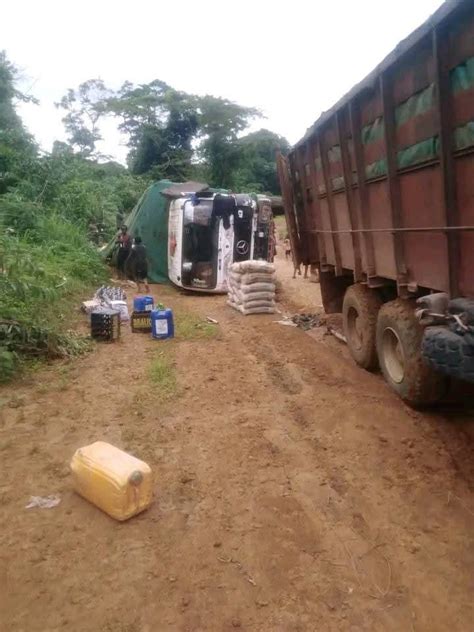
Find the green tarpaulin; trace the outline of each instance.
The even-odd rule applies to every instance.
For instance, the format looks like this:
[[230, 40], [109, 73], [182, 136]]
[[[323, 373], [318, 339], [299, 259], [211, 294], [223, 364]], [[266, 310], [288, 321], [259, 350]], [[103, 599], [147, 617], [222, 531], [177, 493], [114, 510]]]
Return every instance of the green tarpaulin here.
[[[170, 199], [161, 192], [174, 184], [168, 180], [162, 180], [155, 183], [148, 188], [128, 217], [125, 222], [132, 237], [140, 236], [146, 246], [149, 263], [149, 280], [154, 283], [168, 283], [168, 211]], [[115, 237], [108, 245], [104, 251], [105, 256], [112, 254], [115, 246]]]

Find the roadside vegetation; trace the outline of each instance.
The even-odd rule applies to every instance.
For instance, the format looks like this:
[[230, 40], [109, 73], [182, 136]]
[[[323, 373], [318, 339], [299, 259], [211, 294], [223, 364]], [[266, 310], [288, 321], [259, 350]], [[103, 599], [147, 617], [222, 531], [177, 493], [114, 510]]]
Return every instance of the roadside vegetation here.
[[[0, 382], [10, 379], [25, 363], [37, 358], [75, 355], [88, 348], [88, 343], [73, 332], [73, 308], [96, 287], [107, 279], [107, 270], [96, 247], [112, 237], [118, 225], [130, 212], [147, 186], [154, 180], [168, 178], [177, 181], [193, 179], [233, 190], [278, 193], [274, 156], [276, 150], [287, 151], [288, 141], [265, 129], [245, 135], [245, 130], [262, 115], [254, 108], [241, 106], [221, 98], [193, 95], [178, 91], [158, 79], [142, 86], [126, 82], [114, 93], [100, 80], [90, 80], [69, 91], [56, 106], [61, 109], [68, 142], [55, 142], [50, 154], [43, 151], [26, 129], [17, 111], [18, 103], [36, 101], [18, 89], [19, 77], [16, 66], [0, 51]], [[106, 117], [115, 119], [128, 147], [127, 167], [100, 153], [101, 124]], [[215, 336], [215, 326], [183, 316], [181, 324], [186, 339]]]

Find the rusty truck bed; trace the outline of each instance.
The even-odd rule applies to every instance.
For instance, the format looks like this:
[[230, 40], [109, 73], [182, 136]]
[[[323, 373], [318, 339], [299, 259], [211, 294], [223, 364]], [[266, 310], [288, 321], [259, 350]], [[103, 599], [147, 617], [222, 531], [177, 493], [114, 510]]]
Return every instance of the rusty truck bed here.
[[452, 0], [447, 2], [426, 22], [399, 45], [372, 73], [356, 86], [329, 111], [323, 114], [296, 145], [287, 159], [279, 157], [279, 173], [293, 248], [297, 258], [306, 263], [318, 263], [323, 272], [364, 282], [373, 288], [391, 284], [401, 297], [425, 290], [445, 291], [451, 296], [474, 296], [474, 2], [470, 0]]

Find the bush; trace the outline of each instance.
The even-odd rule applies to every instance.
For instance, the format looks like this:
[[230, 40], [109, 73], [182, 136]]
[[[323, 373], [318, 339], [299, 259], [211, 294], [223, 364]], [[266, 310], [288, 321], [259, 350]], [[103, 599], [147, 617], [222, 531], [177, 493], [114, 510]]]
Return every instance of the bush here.
[[97, 252], [89, 242], [81, 228], [56, 215], [37, 218], [36, 227], [25, 232], [23, 236], [7, 233], [0, 235], [0, 295], [2, 299], [0, 306], [0, 381], [9, 380], [24, 359], [38, 356], [55, 357], [80, 353], [87, 348], [87, 343], [75, 334], [67, 330], [68, 317], [81, 296], [105, 280], [106, 270]]

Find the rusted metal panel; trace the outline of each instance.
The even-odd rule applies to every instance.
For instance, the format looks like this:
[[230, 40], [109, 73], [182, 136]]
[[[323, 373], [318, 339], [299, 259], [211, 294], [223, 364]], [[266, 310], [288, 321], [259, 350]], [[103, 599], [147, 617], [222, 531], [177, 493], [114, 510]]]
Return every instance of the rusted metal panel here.
[[396, 133], [396, 141], [398, 149], [410, 146], [421, 141], [434, 137], [438, 134], [438, 124], [435, 110], [432, 109], [421, 114], [414, 116], [397, 128]]
[[383, 138], [382, 139], [369, 143], [371, 144], [364, 145], [363, 150], [364, 161], [365, 167], [379, 160], [385, 159], [386, 155], [386, 151], [385, 142]]
[[[349, 220], [351, 229], [357, 229], [358, 225], [355, 211], [354, 194], [352, 184], [352, 173], [351, 160], [349, 151], [345, 121], [342, 112], [336, 113], [336, 120], [338, 132], [338, 139], [341, 150], [341, 157], [345, 189], [345, 197]], [[354, 272], [354, 280], [359, 282], [362, 278], [362, 270], [359, 237], [356, 233], [352, 233], [352, 244]]]
[[[402, 226], [401, 207], [401, 200], [397, 166], [397, 158], [395, 116], [395, 112], [392, 95], [392, 89], [389, 71], [387, 70], [380, 77], [380, 89], [382, 96], [386, 151], [387, 173], [388, 192], [390, 204], [392, 224], [393, 228], [399, 228]], [[397, 284], [399, 288], [408, 286], [407, 271], [405, 263], [403, 237], [398, 233], [393, 234], [393, 244], [395, 259]]]
[[395, 260], [394, 245], [394, 241], [392, 232], [387, 232], [387, 229], [393, 230], [393, 224], [389, 192], [386, 179], [378, 181], [375, 181], [367, 184], [368, 203], [368, 212], [371, 229], [374, 248], [375, 270], [374, 275], [377, 279], [383, 277], [396, 281], [397, 277], [397, 270]]
[[[329, 166], [327, 154], [327, 147], [322, 133], [319, 140], [320, 148], [320, 153], [322, 164], [322, 168], [326, 191], [326, 200], [331, 230], [335, 232], [338, 228], [336, 218], [332, 187], [329, 175]], [[342, 274], [342, 268], [340, 248], [340, 244], [337, 235], [333, 232], [332, 237], [335, 259], [335, 272], [337, 276]]]
[[341, 259], [341, 265], [344, 270], [355, 271], [355, 259], [354, 240], [358, 235], [352, 231], [351, 221], [348, 208], [345, 189], [337, 192], [333, 192], [333, 199], [334, 209], [338, 231], [346, 231], [344, 232], [338, 232], [337, 237]]
[[297, 200], [297, 209], [300, 232], [301, 249], [302, 263], [309, 264], [311, 259], [310, 252], [310, 239], [312, 239], [310, 232], [310, 220], [312, 213], [312, 206], [311, 201], [308, 197], [308, 186], [306, 169], [305, 148], [305, 144], [296, 151], [296, 165], [299, 172], [300, 181], [299, 182], [301, 194], [300, 205]]
[[[319, 231], [323, 230], [320, 200], [318, 190], [318, 182], [315, 163], [316, 155], [314, 142], [308, 141], [307, 148], [307, 152], [309, 164], [309, 175], [313, 196], [313, 214], [314, 220], [312, 230]], [[324, 235], [319, 232], [311, 234], [313, 239], [317, 239], [319, 256], [319, 261], [323, 266], [327, 264], [327, 259]]]
[[350, 123], [354, 149], [354, 155], [357, 177], [357, 186], [356, 193], [358, 200], [359, 221], [358, 224], [365, 230], [362, 243], [367, 267], [366, 272], [369, 278], [375, 276], [375, 266], [373, 237], [370, 231], [371, 225], [370, 220], [369, 201], [365, 176], [364, 155], [361, 140], [361, 132], [360, 113], [357, 100], [355, 98], [349, 105]]
[[[449, 67], [447, 61], [446, 37], [439, 28], [434, 28], [432, 34], [433, 57], [435, 58], [437, 95], [437, 108], [439, 125], [440, 165], [442, 176], [442, 196], [445, 212], [445, 226], [458, 226], [458, 216], [454, 159], [452, 148], [452, 132], [453, 132]], [[460, 260], [459, 235], [455, 232], [448, 232], [447, 239], [449, 274], [449, 292], [451, 296], [457, 296], [459, 291], [459, 272]]]
[[321, 212], [321, 219], [326, 256], [326, 263], [336, 266], [336, 257], [334, 243], [334, 236], [333, 236], [328, 203], [327, 196], [318, 198]]
[[382, 114], [383, 107], [380, 92], [373, 87], [371, 89], [363, 93], [359, 99], [359, 104], [361, 123], [361, 128], [372, 123]]
[[402, 103], [431, 84], [435, 79], [435, 72], [434, 61], [432, 55], [430, 38], [428, 34], [426, 39], [409, 55], [394, 67], [393, 82], [393, 99], [396, 104]]
[[[459, 218], [460, 224], [474, 226], [474, 153], [456, 158], [456, 178]], [[460, 294], [464, 296], [469, 296], [474, 298], [474, 231], [460, 231], [460, 256], [459, 283]]]
[[459, 8], [457, 19], [447, 34], [447, 41], [446, 45], [447, 55], [447, 64], [450, 69], [456, 66], [468, 58], [474, 56], [474, 39], [473, 35], [474, 29], [474, 21], [473, 4], [472, 0], [465, 0]]
[[288, 231], [292, 252], [292, 257], [295, 264], [301, 260], [300, 243], [295, 215], [295, 207], [294, 203], [293, 190], [290, 177], [289, 162], [281, 153], [277, 153], [277, 166], [279, 179], [283, 200], [284, 210]]
[[399, 175], [402, 213], [402, 224], [404, 229], [414, 228], [415, 229], [439, 227], [439, 230], [431, 232], [404, 232], [405, 258], [406, 264], [410, 274], [410, 279], [419, 286], [431, 288], [440, 291], [448, 291], [448, 265], [446, 237], [442, 230], [444, 224], [444, 207], [442, 203], [442, 193], [441, 174], [439, 165], [434, 165], [419, 170]]
[[453, 95], [452, 106], [452, 122], [454, 127], [465, 124], [473, 120], [474, 88], [468, 90], [464, 90]]
[[305, 194], [304, 201], [306, 212], [306, 226], [305, 224], [308, 258], [308, 263], [315, 263], [319, 261], [319, 253], [318, 242], [313, 232], [316, 227], [315, 218], [315, 207], [317, 203], [317, 195], [313, 190], [313, 184], [311, 178], [310, 156], [308, 143], [300, 149], [301, 161], [303, 169], [302, 182]]

